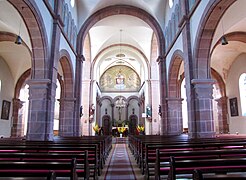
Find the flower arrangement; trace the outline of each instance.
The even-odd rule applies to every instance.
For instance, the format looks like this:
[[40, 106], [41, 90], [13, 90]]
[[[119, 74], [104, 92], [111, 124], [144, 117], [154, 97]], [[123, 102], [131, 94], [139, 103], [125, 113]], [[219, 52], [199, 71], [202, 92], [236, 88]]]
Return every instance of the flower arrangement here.
[[143, 133], [145, 129], [143, 125], [142, 126], [140, 125], [137, 126], [137, 130], [139, 133]]
[[126, 129], [125, 127], [118, 127], [117, 129], [119, 133], [123, 133]]
[[93, 130], [94, 130], [96, 134], [100, 134], [99, 133], [100, 128], [97, 123], [93, 128]]

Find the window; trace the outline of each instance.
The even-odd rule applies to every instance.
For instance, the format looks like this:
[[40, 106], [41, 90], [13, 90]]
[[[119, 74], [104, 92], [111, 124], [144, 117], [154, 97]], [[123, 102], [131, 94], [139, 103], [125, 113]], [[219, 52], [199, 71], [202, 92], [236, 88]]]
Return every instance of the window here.
[[70, 0], [70, 3], [73, 8], [75, 4], [75, 0]]
[[246, 73], [244, 73], [240, 75], [239, 80], [239, 84], [240, 98], [241, 106], [242, 116], [246, 116]]
[[54, 120], [54, 125], [53, 130], [59, 130], [59, 121], [60, 105], [60, 100], [59, 102], [60, 98], [61, 90], [61, 86], [59, 80], [57, 80], [56, 86], [57, 84], [56, 92], [55, 101], [55, 105]]
[[173, 0], [169, 0], [169, 7], [172, 8], [173, 6]]

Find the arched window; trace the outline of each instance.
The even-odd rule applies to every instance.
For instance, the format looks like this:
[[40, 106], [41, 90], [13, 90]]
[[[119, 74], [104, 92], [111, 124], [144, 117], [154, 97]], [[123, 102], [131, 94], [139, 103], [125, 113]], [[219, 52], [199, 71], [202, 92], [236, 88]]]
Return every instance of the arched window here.
[[246, 73], [244, 73], [240, 75], [239, 80], [239, 84], [240, 98], [241, 106], [242, 116], [246, 116]]
[[172, 8], [173, 6], [173, 0], [169, 0], [169, 7]]
[[73, 8], [75, 4], [75, 0], [70, 0], [70, 3]]
[[70, 41], [71, 30], [72, 18], [71, 12], [69, 12], [68, 17], [67, 29], [66, 30], [68, 40]]
[[67, 31], [68, 23], [68, 6], [69, 5], [65, 4], [64, 15], [63, 24], [64, 22], [64, 28], [65, 34], [67, 32], [66, 29]]
[[57, 84], [56, 92], [55, 101], [55, 105], [54, 120], [54, 125], [53, 129], [55, 134], [57, 134], [57, 132], [55, 132], [59, 130], [59, 120], [60, 104], [60, 100], [59, 102], [60, 98], [61, 90], [61, 86], [59, 80], [57, 80], [56, 86]]
[[18, 117], [19, 121], [23, 123], [22, 126], [25, 128], [22, 131], [22, 135], [26, 135], [27, 131], [28, 117], [29, 99], [29, 85], [27, 84], [25, 84], [20, 91], [20, 95], [19, 98], [23, 104], [22, 108], [20, 109], [18, 113]]
[[73, 42], [74, 49], [76, 49], [76, 45], [77, 41], [76, 42], [77, 38], [77, 27], [75, 25], [74, 30], [74, 34], [73, 39], [74, 37]]
[[183, 129], [188, 129], [188, 116], [187, 111], [188, 113], [187, 108], [187, 98], [186, 94], [185, 81], [185, 77], [182, 81], [181, 86], [181, 98], [183, 99], [182, 104], [182, 113], [183, 125]]
[[175, 33], [176, 35], [179, 29], [179, 26], [178, 28], [180, 19], [179, 14], [179, 7], [180, 6], [176, 5], [175, 10]]

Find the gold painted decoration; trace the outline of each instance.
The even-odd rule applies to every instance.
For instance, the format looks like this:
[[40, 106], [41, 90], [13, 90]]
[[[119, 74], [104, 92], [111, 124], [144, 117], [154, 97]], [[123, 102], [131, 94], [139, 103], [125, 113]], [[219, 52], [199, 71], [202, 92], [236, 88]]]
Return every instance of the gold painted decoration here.
[[114, 66], [106, 70], [101, 77], [99, 83], [100, 87], [102, 91], [138, 91], [140, 87], [141, 83], [140, 79], [137, 73], [131, 68], [127, 66], [123, 65], [116, 65], [118, 66]]

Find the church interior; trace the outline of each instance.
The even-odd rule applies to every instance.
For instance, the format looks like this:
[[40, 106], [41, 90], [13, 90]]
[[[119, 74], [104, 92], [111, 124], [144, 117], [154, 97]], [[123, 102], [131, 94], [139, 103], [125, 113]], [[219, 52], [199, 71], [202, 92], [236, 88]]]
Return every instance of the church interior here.
[[[246, 57], [246, 1], [242, 0], [39, 0], [0, 0], [0, 178], [6, 179], [14, 174], [27, 180], [35, 178], [52, 179], [66, 178], [74, 180], [79, 179], [198, 179], [246, 179], [245, 159], [246, 119]], [[60, 166], [53, 164], [43, 159], [55, 159]], [[61, 171], [71, 170], [71, 163], [74, 169], [69, 174]], [[16, 162], [24, 161], [25, 167]], [[10, 150], [14, 154], [7, 155]], [[184, 163], [188, 159], [191, 163]], [[33, 168], [30, 173], [29, 166]]]

